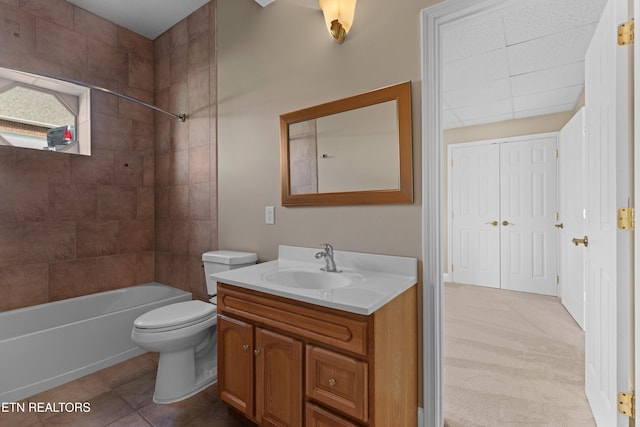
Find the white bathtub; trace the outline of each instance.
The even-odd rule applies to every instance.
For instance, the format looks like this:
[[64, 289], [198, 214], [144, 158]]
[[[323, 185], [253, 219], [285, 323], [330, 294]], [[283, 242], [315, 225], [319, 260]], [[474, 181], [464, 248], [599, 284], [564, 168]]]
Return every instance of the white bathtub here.
[[130, 335], [134, 320], [143, 313], [160, 306], [191, 299], [191, 293], [157, 283], [148, 283], [142, 285], [73, 298], [4, 312], [0, 312], [0, 402], [14, 402], [136, 356], [145, 352], [131, 342]]

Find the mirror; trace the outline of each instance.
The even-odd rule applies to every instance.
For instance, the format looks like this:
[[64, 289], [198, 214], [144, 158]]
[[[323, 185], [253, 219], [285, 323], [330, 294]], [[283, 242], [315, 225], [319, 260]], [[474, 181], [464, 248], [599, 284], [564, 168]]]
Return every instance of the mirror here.
[[411, 124], [411, 85], [409, 81], [347, 98], [280, 115], [281, 187], [283, 206], [305, 206], [362, 204], [413, 203], [412, 147]]
[[0, 67], [0, 145], [90, 155], [90, 89], [68, 82], [48, 77]]

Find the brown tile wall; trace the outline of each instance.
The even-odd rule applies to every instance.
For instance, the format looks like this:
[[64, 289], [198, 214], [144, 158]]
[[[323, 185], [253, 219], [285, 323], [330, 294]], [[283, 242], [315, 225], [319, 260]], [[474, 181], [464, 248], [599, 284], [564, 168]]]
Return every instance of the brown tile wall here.
[[[0, 311], [147, 282], [155, 280], [154, 133], [154, 111], [94, 90], [92, 94], [92, 155], [88, 157], [0, 146], [0, 296]], [[0, 65], [46, 74], [63, 76], [107, 87], [149, 102], [154, 102], [154, 42], [87, 12], [63, 0], [0, 0]], [[200, 58], [199, 44], [194, 42], [195, 62]], [[183, 184], [188, 188], [194, 184], [187, 179]], [[189, 201], [189, 193], [183, 199]]]
[[195, 297], [203, 299], [207, 297], [205, 277], [202, 268], [201, 256], [203, 252], [217, 248], [216, 127], [216, 67], [215, 44], [215, 2], [210, 2], [155, 40], [155, 83], [156, 103], [161, 107], [174, 112], [188, 112], [188, 119], [183, 124], [167, 116], [156, 113], [155, 166], [156, 175], [155, 196], [155, 244], [156, 280], [192, 292]]

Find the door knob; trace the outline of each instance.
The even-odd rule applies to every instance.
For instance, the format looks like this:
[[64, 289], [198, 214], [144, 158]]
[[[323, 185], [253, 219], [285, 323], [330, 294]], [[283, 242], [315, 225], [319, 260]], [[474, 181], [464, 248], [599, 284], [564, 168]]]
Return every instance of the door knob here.
[[557, 228], [562, 229], [563, 229], [563, 223], [560, 223], [558, 224], [553, 225]]
[[577, 246], [580, 244], [582, 244], [586, 247], [588, 247], [588, 236], [585, 235], [584, 238], [573, 238], [572, 241], [576, 247]]
[[495, 220], [491, 222], [487, 222], [486, 225], [498, 226], [499, 223], [497, 223], [499, 222]]
[[503, 226], [507, 226], [511, 225], [513, 226], [514, 224], [509, 222], [505, 220], [502, 223]]

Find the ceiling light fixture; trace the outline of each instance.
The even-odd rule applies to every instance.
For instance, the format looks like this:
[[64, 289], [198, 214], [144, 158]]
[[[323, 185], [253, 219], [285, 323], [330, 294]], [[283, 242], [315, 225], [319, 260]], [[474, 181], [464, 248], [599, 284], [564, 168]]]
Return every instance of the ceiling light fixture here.
[[351, 27], [353, 22], [356, 4], [356, 0], [319, 0], [319, 5], [323, 12], [328, 31], [338, 43], [342, 43], [344, 40]]

